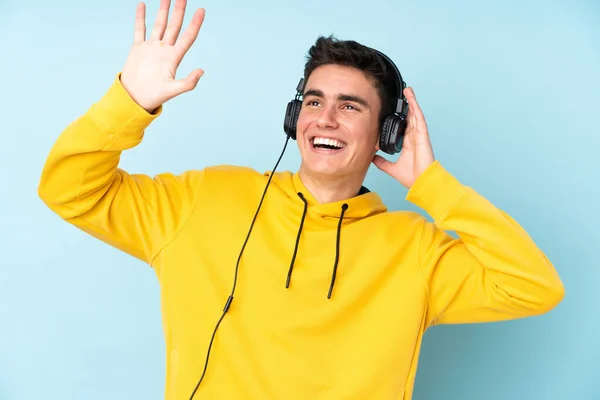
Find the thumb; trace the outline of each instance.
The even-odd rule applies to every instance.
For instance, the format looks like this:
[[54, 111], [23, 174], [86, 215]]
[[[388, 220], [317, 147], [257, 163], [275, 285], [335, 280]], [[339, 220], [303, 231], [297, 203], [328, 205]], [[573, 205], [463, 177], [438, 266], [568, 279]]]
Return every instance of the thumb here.
[[390, 171], [393, 165], [393, 163], [379, 155], [375, 155], [372, 161], [375, 165], [377, 168], [386, 173], [390, 174]]
[[197, 85], [201, 77], [203, 76], [204, 72], [202, 69], [197, 69], [192, 71], [188, 76], [182, 79], [175, 81], [173, 85], [173, 91], [177, 93], [174, 94], [176, 95], [193, 90]]

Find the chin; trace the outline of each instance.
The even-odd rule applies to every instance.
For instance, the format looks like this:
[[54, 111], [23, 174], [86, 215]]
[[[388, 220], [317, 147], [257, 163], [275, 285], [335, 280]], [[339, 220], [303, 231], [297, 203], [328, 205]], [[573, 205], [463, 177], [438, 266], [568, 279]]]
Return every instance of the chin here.
[[341, 148], [335, 148], [326, 144], [321, 146], [315, 146], [314, 137], [307, 140], [302, 140], [299, 144], [300, 155], [302, 159], [301, 170], [307, 175], [324, 178], [348, 178], [352, 176], [362, 176], [363, 174], [361, 163], [355, 152], [354, 146], [344, 143]]
[[325, 178], [341, 178], [350, 174], [342, 169], [325, 168], [317, 166], [318, 167], [314, 167], [308, 166], [310, 167], [305, 167], [305, 171], [311, 176]]
[[352, 170], [346, 161], [347, 160], [334, 159], [313, 154], [310, 154], [306, 156], [303, 155], [301, 169], [307, 174], [312, 176], [331, 177], [331, 178], [352, 175]]

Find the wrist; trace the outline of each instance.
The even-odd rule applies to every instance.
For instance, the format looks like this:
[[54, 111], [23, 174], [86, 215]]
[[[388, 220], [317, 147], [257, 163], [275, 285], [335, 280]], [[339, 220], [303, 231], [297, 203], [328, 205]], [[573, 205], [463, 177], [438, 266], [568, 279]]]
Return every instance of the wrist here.
[[462, 184], [442, 166], [440, 162], [436, 160], [428, 166], [419, 176], [409, 190], [405, 199], [425, 210], [435, 220], [439, 220], [443, 218], [450, 207], [457, 197], [463, 193], [466, 187]]
[[159, 116], [162, 110], [161, 107], [157, 108], [154, 113], [150, 113], [133, 100], [122, 84], [120, 78], [120, 74], [118, 74], [112, 85], [101, 99], [93, 105], [92, 116], [100, 128], [107, 133], [128, 141], [139, 141], [143, 135], [144, 130], [149, 126], [151, 122]]
[[127, 79], [123, 79], [123, 75], [119, 73], [118, 78], [119, 82], [123, 89], [127, 94], [132, 101], [134, 102], [147, 113], [151, 115], [156, 114], [161, 104], [156, 105], [148, 102], [142, 101], [139, 97], [134, 94], [134, 90], [132, 90]]

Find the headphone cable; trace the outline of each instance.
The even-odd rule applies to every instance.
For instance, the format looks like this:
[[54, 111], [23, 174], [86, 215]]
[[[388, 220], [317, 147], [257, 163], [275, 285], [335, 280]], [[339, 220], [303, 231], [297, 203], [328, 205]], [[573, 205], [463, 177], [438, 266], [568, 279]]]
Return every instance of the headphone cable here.
[[260, 201], [252, 221], [248, 232], [239, 254], [236, 264], [233, 285], [231, 293], [228, 298], [222, 313], [213, 331], [207, 352], [204, 368], [203, 372], [195, 388], [190, 397], [190, 400], [193, 400], [195, 394], [204, 378], [206, 373], [212, 346], [217, 331], [221, 323], [229, 309], [233, 301], [236, 288], [240, 261], [244, 250], [248, 241], [254, 225], [263, 202], [268, 188], [272, 178], [285, 152], [290, 136], [286, 135], [286, 141], [279, 157], [270, 175], [266, 184]]

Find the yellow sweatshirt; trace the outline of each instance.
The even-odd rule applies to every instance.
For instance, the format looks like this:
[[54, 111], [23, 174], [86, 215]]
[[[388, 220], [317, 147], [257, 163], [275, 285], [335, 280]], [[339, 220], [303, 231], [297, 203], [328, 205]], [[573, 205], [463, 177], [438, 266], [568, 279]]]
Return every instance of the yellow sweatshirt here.
[[[377, 193], [370, 192], [339, 202], [318, 204], [294, 172], [275, 172], [238, 265], [238, 258], [269, 176], [244, 167], [216, 166], [175, 175], [166, 173], [155, 177], [130, 174], [118, 168], [121, 152], [140, 144], [145, 129], [163, 110], [149, 114], [131, 100], [117, 78], [106, 94], [61, 134], [50, 153], [42, 173], [39, 194], [48, 207], [65, 220], [97, 238], [152, 265], [160, 284], [167, 366], [165, 399], [188, 400], [204, 369], [209, 342], [232, 289], [237, 264], [238, 270], [234, 299], [215, 336], [206, 373], [194, 399], [238, 399], [333, 400], [331, 399], [411, 400], [422, 337], [427, 328], [437, 324], [490, 322], [533, 316], [552, 310], [564, 296], [563, 284], [552, 265], [525, 231], [510, 217], [467, 186], [462, 185], [436, 161], [418, 179], [406, 197], [433, 217], [434, 224], [414, 212], [389, 212]], [[459, 240], [450, 237], [444, 230], [457, 232]]]

